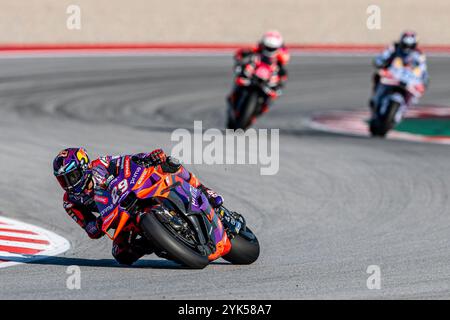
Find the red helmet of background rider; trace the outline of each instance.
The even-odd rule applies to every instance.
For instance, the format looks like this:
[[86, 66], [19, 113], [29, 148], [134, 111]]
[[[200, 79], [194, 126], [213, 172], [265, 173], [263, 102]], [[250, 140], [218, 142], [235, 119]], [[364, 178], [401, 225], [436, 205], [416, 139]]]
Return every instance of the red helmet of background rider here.
[[275, 56], [280, 48], [283, 46], [283, 39], [279, 31], [269, 31], [265, 33], [264, 34], [260, 42], [261, 55], [271, 58]]
[[401, 50], [405, 53], [408, 53], [416, 49], [417, 45], [417, 37], [415, 32], [409, 31], [405, 31], [407, 32], [403, 32], [400, 38], [399, 42], [399, 46]]

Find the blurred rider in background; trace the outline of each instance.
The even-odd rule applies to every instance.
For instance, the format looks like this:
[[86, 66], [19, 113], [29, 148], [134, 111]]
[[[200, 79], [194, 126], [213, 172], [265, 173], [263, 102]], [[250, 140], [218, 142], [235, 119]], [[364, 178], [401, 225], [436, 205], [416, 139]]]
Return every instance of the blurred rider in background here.
[[374, 59], [373, 63], [377, 70], [373, 77], [373, 94], [369, 104], [372, 111], [374, 110], [378, 96], [377, 91], [380, 81], [380, 77], [378, 73], [379, 69], [389, 68], [393, 61], [397, 58], [402, 59], [403, 65], [414, 68], [418, 67], [422, 74], [424, 85], [428, 87], [429, 79], [425, 55], [418, 47], [418, 41], [416, 33], [412, 31], [406, 31], [401, 34], [399, 41], [390, 46]]
[[235, 83], [232, 93], [228, 96], [227, 101], [232, 105], [234, 104], [237, 90], [242, 87], [248, 85], [250, 81], [246, 75], [244, 66], [255, 62], [255, 59], [259, 59], [263, 62], [274, 67], [275, 70], [270, 84], [270, 91], [266, 92], [267, 96], [262, 108], [261, 113], [268, 112], [271, 101], [275, 99], [281, 95], [283, 86], [284, 86], [287, 80], [287, 73], [286, 66], [290, 58], [288, 51], [284, 44], [282, 36], [279, 31], [269, 31], [264, 33], [259, 43], [255, 46], [251, 48], [247, 48], [239, 49], [234, 56], [235, 62], [235, 67], [234, 71], [236, 76]]

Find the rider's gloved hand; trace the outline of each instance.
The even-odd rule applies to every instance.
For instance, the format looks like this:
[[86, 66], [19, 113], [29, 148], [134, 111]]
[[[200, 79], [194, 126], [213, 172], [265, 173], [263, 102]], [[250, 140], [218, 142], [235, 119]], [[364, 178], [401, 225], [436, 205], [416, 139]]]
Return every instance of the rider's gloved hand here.
[[275, 89], [268, 86], [265, 86], [263, 90], [267, 95], [268, 96], [272, 99], [276, 99], [280, 94], [281, 96], [281, 90], [279, 89]]
[[133, 155], [132, 160], [136, 163], [143, 166], [147, 167], [156, 166], [162, 164], [166, 162], [167, 157], [163, 150], [161, 149], [155, 149], [155, 150], [149, 153], [141, 153]]
[[98, 239], [103, 236], [102, 227], [102, 222], [103, 222], [101, 218], [96, 219], [98, 220], [88, 222], [84, 228], [86, 232], [91, 239]]
[[387, 67], [388, 65], [388, 61], [386, 60], [384, 60], [380, 58], [375, 58], [373, 61], [373, 66], [377, 69], [383, 69]]
[[110, 174], [106, 168], [102, 166], [97, 166], [92, 169], [92, 175], [95, 186], [101, 188], [106, 189], [108, 186], [110, 182], [114, 177]]
[[155, 149], [155, 150], [151, 152], [148, 156], [153, 164], [154, 165], [159, 165], [165, 162], [167, 158], [167, 157], [163, 150], [161, 149]]
[[224, 197], [218, 194], [214, 191], [208, 188], [203, 185], [200, 185], [199, 188], [206, 196], [210, 204], [213, 208], [217, 208], [221, 206], [224, 202]]

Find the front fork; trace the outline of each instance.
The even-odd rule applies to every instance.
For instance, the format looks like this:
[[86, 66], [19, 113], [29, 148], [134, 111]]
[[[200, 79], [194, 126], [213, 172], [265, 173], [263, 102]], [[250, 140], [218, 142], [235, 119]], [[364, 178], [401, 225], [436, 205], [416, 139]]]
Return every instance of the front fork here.
[[220, 207], [216, 209], [216, 214], [218, 214], [225, 229], [229, 237], [232, 238], [237, 234], [239, 234], [240, 230], [244, 228], [246, 224], [245, 220], [242, 215], [239, 214], [235, 212], [233, 212], [223, 206]]
[[215, 209], [211, 208], [211, 211], [207, 214], [203, 216], [203, 223], [207, 230], [212, 230], [206, 233], [206, 237], [208, 240], [209, 246], [212, 251], [208, 258], [211, 261], [215, 260], [229, 253], [231, 249], [231, 244], [230, 240], [234, 238], [240, 231], [245, 229], [246, 223], [243, 217], [235, 212], [228, 210], [225, 206], [221, 206]]

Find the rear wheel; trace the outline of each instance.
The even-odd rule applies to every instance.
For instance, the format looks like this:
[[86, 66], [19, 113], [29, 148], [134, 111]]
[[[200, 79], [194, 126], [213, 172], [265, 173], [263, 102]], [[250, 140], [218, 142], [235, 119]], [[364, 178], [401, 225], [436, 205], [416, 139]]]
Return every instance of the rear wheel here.
[[258, 259], [260, 252], [260, 248], [258, 240], [251, 230], [247, 227], [245, 227], [245, 230], [241, 230], [238, 235], [231, 239], [231, 251], [226, 255], [222, 257], [224, 259], [234, 264], [250, 264], [254, 262]]
[[[173, 260], [193, 269], [204, 269], [209, 263], [207, 253], [202, 246], [198, 244], [193, 228], [186, 222], [179, 224], [183, 225], [184, 229], [175, 225], [168, 219], [162, 219], [156, 214], [154, 210], [151, 210], [142, 216], [140, 225], [146, 237], [169, 259]], [[178, 219], [182, 219], [182, 217], [175, 217]]]

